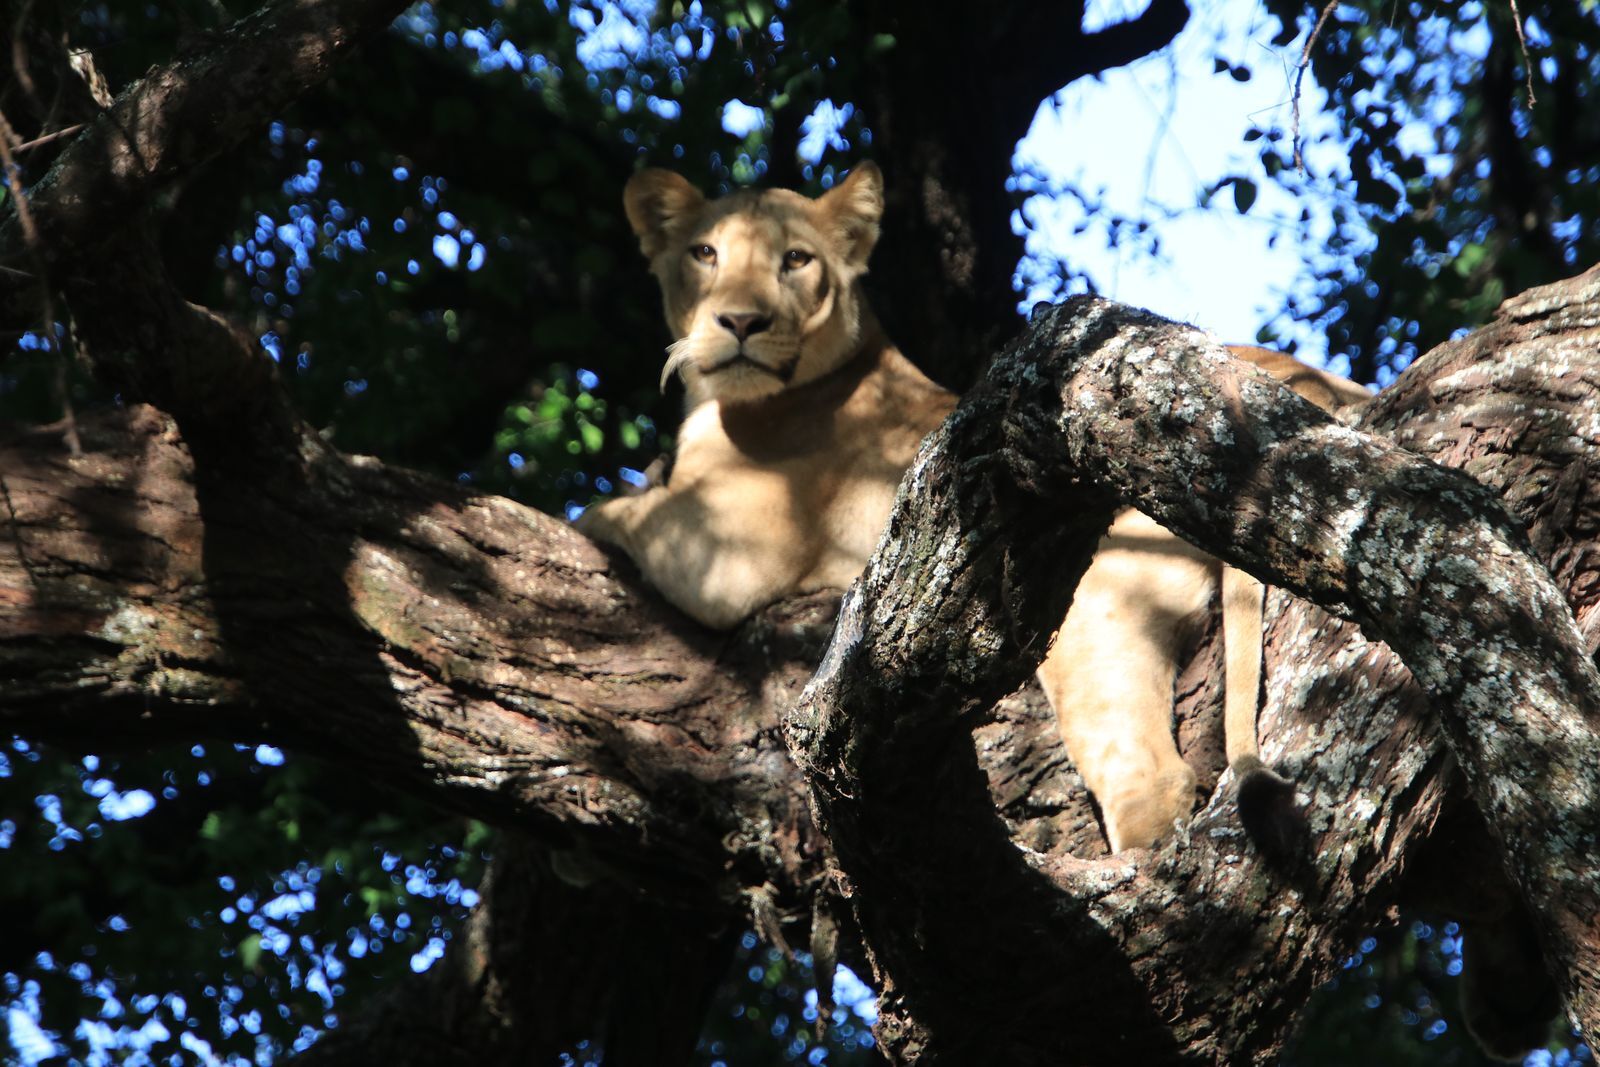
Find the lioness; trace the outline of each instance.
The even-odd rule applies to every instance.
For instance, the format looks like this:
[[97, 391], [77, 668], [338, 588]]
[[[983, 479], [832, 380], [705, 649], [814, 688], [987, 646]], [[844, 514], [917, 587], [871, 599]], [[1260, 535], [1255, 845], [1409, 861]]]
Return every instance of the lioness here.
[[[922, 375], [885, 336], [863, 299], [860, 283], [879, 232], [884, 194], [879, 169], [867, 162], [815, 201], [788, 190], [744, 191], [710, 201], [679, 175], [655, 168], [638, 173], [625, 188], [626, 213], [662, 289], [667, 321], [675, 338], [661, 380], [681, 374], [689, 401], [669, 484], [591, 508], [578, 523], [589, 536], [622, 547], [670, 602], [709, 627], [727, 628], [790, 593], [846, 587], [861, 573], [885, 526], [898, 484], [921, 441], [955, 406], [957, 398]], [[1164, 835], [1195, 806], [1195, 774], [1178, 754], [1172, 731], [1173, 680], [1181, 647], [1218, 588], [1221, 565], [1135, 510], [1117, 516], [1076, 590], [1069, 613], [1038, 672], [1071, 756], [1099, 803], [1112, 850], [1146, 846]], [[1260, 670], [1261, 587], [1230, 569], [1224, 582], [1229, 760], [1255, 751], [1254, 721]], [[1367, 397], [1360, 387], [1262, 349], [1234, 350], [1324, 407]]]

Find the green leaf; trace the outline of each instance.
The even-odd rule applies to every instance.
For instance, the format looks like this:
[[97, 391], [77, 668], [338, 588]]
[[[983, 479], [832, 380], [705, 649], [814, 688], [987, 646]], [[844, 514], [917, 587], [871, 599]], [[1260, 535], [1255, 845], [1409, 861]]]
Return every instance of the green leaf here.
[[1488, 254], [1488, 247], [1482, 243], [1474, 243], [1462, 247], [1452, 266], [1456, 273], [1463, 277], [1469, 277], [1476, 271], [1486, 258]]
[[381, 890], [375, 887], [370, 886], [360, 889], [360, 896], [366, 908], [366, 912], [368, 917], [378, 913], [386, 901], [386, 896]]

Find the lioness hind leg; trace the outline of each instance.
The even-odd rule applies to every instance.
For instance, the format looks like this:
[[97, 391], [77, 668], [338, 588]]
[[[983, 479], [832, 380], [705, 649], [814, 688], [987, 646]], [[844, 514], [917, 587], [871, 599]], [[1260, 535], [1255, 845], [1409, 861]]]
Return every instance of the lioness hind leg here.
[[1107, 837], [1113, 851], [1147, 846], [1171, 833], [1175, 821], [1186, 817], [1194, 807], [1196, 774], [1181, 758], [1172, 737], [1171, 702], [1172, 671], [1162, 669], [1160, 651], [1089, 605], [1081, 605], [1079, 598], [1037, 674], [1056, 713], [1063, 741], [1101, 810]]
[[1179, 651], [1189, 630], [1204, 613], [1215, 587], [1215, 563], [1144, 516], [1130, 511], [1117, 519], [1079, 584], [1070, 611], [1037, 674], [1056, 712], [1064, 743], [1100, 806], [1112, 850], [1146, 846], [1170, 833], [1175, 821], [1188, 817], [1194, 806], [1196, 776], [1178, 754], [1172, 727], [1173, 684]]

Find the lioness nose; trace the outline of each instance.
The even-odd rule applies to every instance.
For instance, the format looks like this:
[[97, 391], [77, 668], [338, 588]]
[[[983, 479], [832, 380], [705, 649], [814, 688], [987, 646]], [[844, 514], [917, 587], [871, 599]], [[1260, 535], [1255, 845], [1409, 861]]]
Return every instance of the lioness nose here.
[[757, 313], [737, 313], [735, 314], [721, 314], [717, 316], [717, 323], [732, 333], [738, 340], [743, 341], [755, 334], [765, 331], [770, 328], [772, 321], [770, 316]]

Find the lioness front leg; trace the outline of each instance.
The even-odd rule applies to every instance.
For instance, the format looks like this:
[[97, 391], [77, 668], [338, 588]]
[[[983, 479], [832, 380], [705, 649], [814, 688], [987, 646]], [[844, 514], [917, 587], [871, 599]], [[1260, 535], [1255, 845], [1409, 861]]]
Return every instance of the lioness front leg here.
[[621, 547], [640, 569], [647, 581], [674, 605], [704, 625], [716, 629], [730, 629], [764, 606], [796, 590], [809, 563], [786, 548], [792, 540], [782, 516], [746, 515], [728, 507], [719, 507], [706, 494], [654, 487], [639, 496], [611, 499], [586, 511], [575, 526], [588, 537]]
[[646, 515], [665, 494], [665, 489], [655, 487], [635, 496], [609, 499], [586, 508], [572, 525], [591, 540], [617, 546], [637, 560], [638, 555], [633, 546], [631, 533], [639, 524], [641, 514]]
[[1149, 845], [1171, 833], [1175, 821], [1186, 818], [1194, 808], [1196, 775], [1178, 754], [1172, 727], [1173, 685], [1179, 652], [1186, 634], [1206, 609], [1215, 587], [1215, 563], [1141, 514], [1128, 511], [1114, 523], [1075, 592], [1070, 611], [1037, 674], [1056, 713], [1064, 743], [1099, 805], [1112, 851]]

